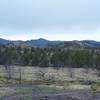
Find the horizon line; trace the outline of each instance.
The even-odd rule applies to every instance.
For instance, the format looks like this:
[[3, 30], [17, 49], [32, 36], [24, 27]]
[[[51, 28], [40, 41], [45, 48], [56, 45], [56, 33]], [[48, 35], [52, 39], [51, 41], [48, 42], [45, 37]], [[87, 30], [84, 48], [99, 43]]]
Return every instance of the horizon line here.
[[40, 37], [40, 38], [29, 39], [25, 40], [20, 39], [16, 39], [12, 40], [14, 39], [1, 38], [0, 39], [11, 41], [26, 41], [37, 40], [42, 39], [50, 41], [63, 41], [61, 42], [66, 41], [64, 42], [69, 41], [96, 41], [100, 42], [100, 41], [93, 39], [83, 39], [82, 40], [80, 39], [81, 40], [77, 39], [73, 40], [75, 39], [71, 40], [61, 40], [59, 39], [55, 40], [57, 39], [53, 40], [44, 38]]

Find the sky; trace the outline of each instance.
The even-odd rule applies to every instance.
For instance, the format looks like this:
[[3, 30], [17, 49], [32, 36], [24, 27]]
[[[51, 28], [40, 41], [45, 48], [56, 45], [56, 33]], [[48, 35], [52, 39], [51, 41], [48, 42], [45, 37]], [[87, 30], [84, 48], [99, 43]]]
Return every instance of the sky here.
[[100, 0], [0, 0], [0, 38], [8, 39], [13, 40], [27, 40], [40, 38], [44, 38], [50, 40], [75, 40], [95, 40], [100, 41]]

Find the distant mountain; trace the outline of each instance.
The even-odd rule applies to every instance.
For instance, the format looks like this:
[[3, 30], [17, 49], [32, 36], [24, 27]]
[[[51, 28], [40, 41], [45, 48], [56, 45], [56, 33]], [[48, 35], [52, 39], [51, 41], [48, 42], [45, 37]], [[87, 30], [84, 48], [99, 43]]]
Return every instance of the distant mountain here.
[[28, 43], [32, 45], [39, 46], [43, 46], [56, 44], [63, 43], [65, 41], [52, 41], [41, 38], [37, 39], [28, 41], [25, 42]]
[[7, 40], [0, 38], [0, 45], [9, 45], [13, 46], [11, 45], [18, 46], [43, 46], [52, 45], [50, 46], [54, 45], [58, 45], [65, 46], [70, 47], [68, 46], [73, 47], [73, 46], [76, 47], [89, 47], [100, 46], [100, 42], [92, 40], [88, 40], [78, 41], [74, 40], [76, 41], [51, 41], [41, 38], [32, 40], [24, 41], [15, 41]]
[[82, 41], [93, 45], [95, 45], [100, 46], [100, 42], [92, 40], [86, 40]]
[[0, 38], [0, 44], [4, 44], [3, 45], [10, 43], [10, 40], [7, 40]]
[[32, 45], [40, 46], [44, 46], [49, 44], [50, 42], [51, 44], [51, 41], [41, 38], [39, 39], [38, 39], [26, 41], [26, 43], [28, 43]]
[[14, 41], [2, 39], [0, 37], [0, 44], [3, 45], [9, 45], [22, 46], [41, 46], [52, 45], [57, 44], [65, 42], [63, 41], [51, 41], [41, 38], [32, 40], [22, 41], [17, 40], [19, 41]]

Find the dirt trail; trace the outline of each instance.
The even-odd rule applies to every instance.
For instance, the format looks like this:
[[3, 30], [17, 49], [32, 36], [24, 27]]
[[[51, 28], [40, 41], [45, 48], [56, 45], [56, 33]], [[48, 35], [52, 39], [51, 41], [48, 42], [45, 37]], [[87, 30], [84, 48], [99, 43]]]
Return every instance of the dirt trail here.
[[[97, 93], [93, 96], [91, 92], [87, 91], [66, 91], [62, 93], [43, 93], [45, 94], [41, 93], [33, 93], [35, 92], [28, 94], [18, 94], [14, 96], [12, 96], [4, 97], [0, 98], [0, 100], [100, 100], [100, 93]], [[25, 97], [31, 97], [31, 99], [25, 99]]]

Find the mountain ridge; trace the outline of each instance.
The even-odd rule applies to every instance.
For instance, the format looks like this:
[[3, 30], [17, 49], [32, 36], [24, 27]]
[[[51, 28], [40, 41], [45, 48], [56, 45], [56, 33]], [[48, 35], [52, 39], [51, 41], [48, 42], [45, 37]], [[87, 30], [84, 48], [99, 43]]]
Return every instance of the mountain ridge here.
[[24, 41], [20, 40], [8, 40], [1, 38], [0, 39], [0, 45], [19, 45], [32, 46], [41, 46], [54, 45], [62, 44], [75, 45], [79, 45], [84, 46], [82, 45], [95, 46], [100, 46], [100, 42], [99, 41], [91, 40], [84, 40], [80, 41], [76, 40], [70, 41], [63, 41], [57, 40], [53, 41], [42, 38], [29, 40]]

